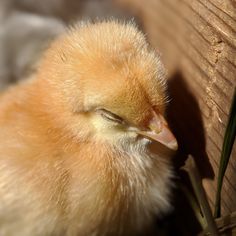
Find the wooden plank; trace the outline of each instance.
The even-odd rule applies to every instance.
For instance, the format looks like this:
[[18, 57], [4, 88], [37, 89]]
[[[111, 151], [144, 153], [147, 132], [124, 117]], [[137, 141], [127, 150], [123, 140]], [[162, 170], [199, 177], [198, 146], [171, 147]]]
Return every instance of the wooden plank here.
[[220, 9], [235, 20], [236, 20], [236, 5], [232, 2], [234, 1], [228, 0], [207, 0], [209, 1], [216, 7], [219, 9]]
[[232, 86], [236, 86], [236, 66], [230, 62], [227, 58], [223, 57], [222, 57], [220, 58], [219, 59], [216, 68], [217, 72], [219, 72], [225, 80], [229, 82]]
[[204, 5], [200, 2], [196, 0], [194, 1], [182, 0], [187, 4], [195, 11], [207, 22], [219, 32], [225, 40], [229, 43], [234, 47], [236, 46], [236, 34], [233, 28], [229, 25], [217, 15], [213, 12], [208, 9], [207, 6]]
[[229, 96], [229, 94], [233, 94], [234, 88], [234, 81], [230, 80], [232, 79], [226, 78], [218, 71], [216, 71], [214, 76], [216, 80], [215, 82], [215, 86], [220, 90], [223, 92], [224, 96], [230, 97]]
[[[228, 14], [224, 12], [220, 6], [217, 7], [213, 2], [214, 1], [204, 0], [197, 0], [200, 2], [210, 11], [224, 22], [224, 25], [226, 25], [231, 28], [234, 33], [236, 32], [236, 22], [234, 18], [234, 17], [229, 16]], [[236, 10], [236, 8], [234, 7], [230, 8], [233, 10], [233, 9]]]
[[216, 45], [220, 42], [222, 41], [220, 36], [219, 35], [210, 24], [203, 19], [194, 9], [192, 9], [190, 5], [183, 1], [181, 1], [181, 6], [176, 6], [176, 2], [169, 0], [165, 1], [165, 3], [168, 4], [168, 7], [171, 7], [172, 11], [177, 11], [177, 14], [184, 19], [185, 23], [183, 24], [188, 24], [202, 37], [210, 44], [212, 45]]
[[[206, 143], [206, 150], [212, 167], [216, 175], [213, 180], [207, 179], [203, 180], [206, 191], [212, 206], [214, 204], [218, 171], [220, 159], [220, 155], [232, 97], [236, 80], [236, 13], [235, 9], [236, 5], [230, 0], [162, 0], [148, 0], [144, 3], [139, 0], [130, 0], [132, 4], [139, 7], [139, 12], [145, 31], [150, 39], [150, 42], [163, 54], [163, 58], [167, 68], [172, 68], [173, 72], [178, 71], [186, 84], [188, 91], [193, 97], [195, 105], [193, 107], [190, 101], [185, 101], [185, 94], [176, 88], [175, 95], [180, 103], [175, 104], [176, 112], [178, 113], [184, 106], [185, 114], [193, 114], [197, 103], [200, 109], [205, 133]], [[236, 145], [234, 145], [222, 192], [222, 210], [223, 214], [227, 214], [236, 208], [236, 190], [234, 184], [236, 180]], [[187, 127], [195, 129], [194, 119], [185, 121], [187, 123], [175, 122], [175, 128], [181, 131], [184, 138], [188, 139], [189, 131], [185, 129]], [[178, 114], [173, 114], [173, 119], [178, 120]], [[184, 143], [189, 143], [186, 139]]]
[[230, 232], [230, 235], [236, 235], [236, 212], [234, 212], [228, 216], [226, 216], [216, 219], [216, 223], [218, 228], [222, 233], [225, 232], [229, 232], [225, 234], [220, 234], [223, 235], [229, 235]]
[[228, 61], [235, 66], [236, 66], [236, 49], [230, 46], [231, 45], [224, 44], [224, 48], [223, 53], [224, 57], [227, 58]]

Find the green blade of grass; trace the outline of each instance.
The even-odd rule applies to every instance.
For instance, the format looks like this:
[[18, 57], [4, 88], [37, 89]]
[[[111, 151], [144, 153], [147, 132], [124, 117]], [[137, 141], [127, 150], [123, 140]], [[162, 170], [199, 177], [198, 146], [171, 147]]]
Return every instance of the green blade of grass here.
[[219, 170], [218, 174], [217, 187], [214, 216], [216, 217], [220, 217], [221, 215], [221, 193], [223, 181], [226, 169], [229, 162], [230, 156], [234, 142], [235, 138], [236, 130], [236, 89], [235, 89], [232, 103], [228, 122], [225, 133], [223, 145], [221, 155]]

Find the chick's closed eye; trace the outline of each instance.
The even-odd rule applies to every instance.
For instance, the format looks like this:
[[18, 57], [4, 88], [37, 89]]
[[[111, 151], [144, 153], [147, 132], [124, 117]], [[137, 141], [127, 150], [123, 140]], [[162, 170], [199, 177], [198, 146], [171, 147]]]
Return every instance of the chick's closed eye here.
[[105, 119], [109, 121], [110, 121], [120, 124], [125, 125], [126, 123], [121, 117], [113, 113], [112, 112], [102, 108], [98, 109], [96, 109], [96, 112], [99, 114]]

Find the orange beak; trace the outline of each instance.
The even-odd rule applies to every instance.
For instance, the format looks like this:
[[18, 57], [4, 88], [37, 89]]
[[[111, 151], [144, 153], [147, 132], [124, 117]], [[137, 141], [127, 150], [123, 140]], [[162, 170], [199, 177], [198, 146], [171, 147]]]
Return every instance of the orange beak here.
[[148, 138], [158, 142], [162, 144], [172, 150], [177, 150], [178, 148], [177, 140], [176, 139], [170, 130], [167, 123], [165, 119], [161, 114], [157, 114], [154, 112], [153, 111], [153, 116], [148, 125], [149, 130], [145, 131], [137, 131], [137, 133]]

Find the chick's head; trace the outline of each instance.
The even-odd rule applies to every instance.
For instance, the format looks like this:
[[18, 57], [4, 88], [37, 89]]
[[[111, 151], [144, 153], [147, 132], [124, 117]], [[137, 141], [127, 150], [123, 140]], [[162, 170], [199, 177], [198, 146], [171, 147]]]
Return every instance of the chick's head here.
[[51, 104], [58, 108], [60, 105], [61, 114], [57, 114], [56, 119], [64, 125], [75, 136], [85, 140], [94, 139], [98, 139], [115, 144], [120, 141], [135, 141], [136, 138], [141, 136], [151, 140], [155, 140], [173, 149], [177, 147], [176, 140], [169, 130], [166, 122], [163, 116], [165, 110], [166, 96], [165, 70], [156, 52], [150, 48], [143, 34], [131, 23], [121, 23], [114, 21], [95, 23], [88, 23], [77, 27], [73, 29], [67, 34], [56, 41], [46, 55], [42, 63], [39, 73], [47, 85], [47, 89], [46, 93], [51, 95]]

